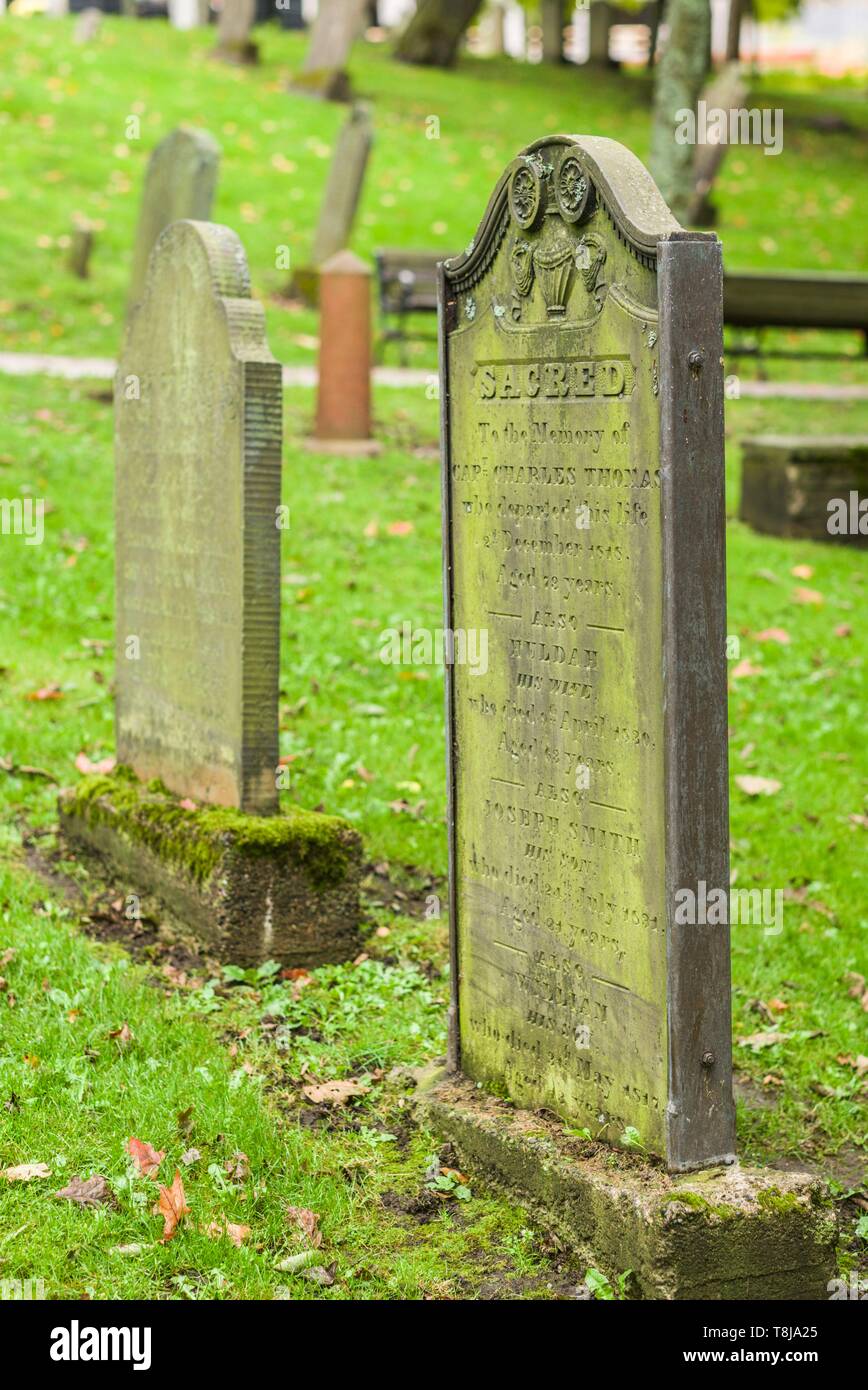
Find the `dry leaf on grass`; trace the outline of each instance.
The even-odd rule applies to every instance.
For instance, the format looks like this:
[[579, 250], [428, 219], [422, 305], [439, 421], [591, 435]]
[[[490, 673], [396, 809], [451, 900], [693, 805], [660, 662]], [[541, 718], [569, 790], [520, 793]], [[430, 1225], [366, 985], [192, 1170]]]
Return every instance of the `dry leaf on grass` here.
[[762, 667], [751, 663], [747, 658], [739, 661], [732, 671], [732, 679], [740, 679], [764, 674]]
[[45, 1163], [31, 1163], [0, 1170], [0, 1174], [9, 1181], [28, 1181], [47, 1178], [51, 1176], [51, 1169]]
[[751, 775], [746, 774], [735, 776], [735, 783], [745, 794], [751, 796], [776, 794], [781, 788], [782, 783], [774, 779], [769, 779]]
[[822, 605], [824, 601], [823, 596], [819, 591], [813, 589], [799, 586], [793, 591], [793, 598], [795, 602], [805, 605]]
[[245, 1225], [228, 1222], [211, 1222], [205, 1229], [205, 1234], [212, 1239], [228, 1238], [235, 1247], [239, 1249], [250, 1234], [251, 1228]]
[[172, 1239], [180, 1222], [184, 1216], [190, 1213], [190, 1209], [186, 1204], [186, 1196], [180, 1171], [176, 1168], [172, 1187], [161, 1186], [157, 1202], [152, 1209], [153, 1215], [162, 1215], [164, 1220], [164, 1229], [161, 1243], [165, 1243]]
[[864, 977], [856, 972], [848, 972], [844, 977], [844, 981], [848, 986], [848, 995], [859, 1002], [864, 1011], [868, 1011], [868, 988]]
[[224, 1161], [223, 1167], [231, 1181], [240, 1182], [246, 1181], [249, 1176], [249, 1161], [247, 1155], [240, 1151], [236, 1151], [230, 1159]]
[[758, 632], [754, 634], [754, 639], [760, 643], [771, 641], [784, 645], [789, 644], [791, 640], [787, 631], [783, 629], [772, 627]]
[[75, 768], [84, 775], [91, 775], [95, 774], [104, 775], [113, 771], [116, 764], [116, 759], [110, 756], [94, 762], [82, 751], [75, 758]]
[[765, 1031], [737, 1038], [738, 1045], [750, 1047], [755, 1052], [785, 1042], [790, 1038], [793, 1034], [774, 1031]]
[[322, 1243], [322, 1234], [317, 1227], [321, 1216], [308, 1209], [291, 1206], [287, 1206], [286, 1211], [287, 1218], [298, 1226], [312, 1246], [318, 1248]]
[[123, 1048], [129, 1045], [134, 1039], [134, 1035], [128, 1024], [125, 1021], [120, 1028], [110, 1031], [108, 1037], [117, 1041], [119, 1047]]
[[849, 1054], [843, 1054], [837, 1056], [836, 1060], [839, 1064], [849, 1066], [856, 1070], [857, 1074], [861, 1076], [868, 1071], [868, 1056], [860, 1054], [855, 1057]]
[[813, 577], [814, 571], [812, 566], [805, 564], [795, 565], [791, 570], [793, 577], [807, 580]]
[[302, 1087], [304, 1096], [314, 1104], [332, 1104], [343, 1105], [349, 1099], [367, 1094], [370, 1090], [370, 1086], [356, 1079], [329, 1081]]
[[154, 1178], [165, 1156], [165, 1151], [156, 1151], [151, 1144], [138, 1140], [132, 1136], [128, 1141], [127, 1148], [140, 1175]]
[[55, 1197], [67, 1200], [81, 1207], [96, 1207], [102, 1205], [116, 1206], [116, 1199], [105, 1178], [101, 1175], [96, 1174], [85, 1180], [76, 1175], [72, 1177], [67, 1187], [56, 1192]]

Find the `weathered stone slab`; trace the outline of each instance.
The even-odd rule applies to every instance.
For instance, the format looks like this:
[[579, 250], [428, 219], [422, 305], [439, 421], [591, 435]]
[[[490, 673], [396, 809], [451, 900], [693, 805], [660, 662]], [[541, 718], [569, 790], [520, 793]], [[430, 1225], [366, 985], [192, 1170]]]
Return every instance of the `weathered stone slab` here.
[[249, 967], [274, 958], [286, 966], [312, 967], [353, 957], [359, 949], [359, 886], [362, 856], [360, 835], [342, 819], [298, 810], [274, 817], [248, 816], [227, 808], [188, 809], [163, 791], [143, 787], [133, 775], [86, 778], [59, 798], [60, 827], [67, 842], [101, 858], [110, 876], [130, 892], [157, 898], [177, 929], [220, 958]]
[[[468, 252], [444, 267], [441, 288], [441, 399], [443, 403], [446, 614], [459, 657], [447, 670], [454, 993], [451, 1060], [471, 1077], [524, 1106], [545, 1108], [614, 1142], [628, 1126], [674, 1170], [733, 1159], [728, 917], [681, 926], [675, 910], [682, 890], [727, 901], [728, 871], [721, 286], [720, 246], [714, 235], [682, 232], [638, 159], [607, 138], [557, 136], [537, 141], [506, 168]], [[486, 633], [487, 671], [461, 662], [461, 640]]]
[[74, 220], [67, 257], [67, 267], [77, 278], [86, 279], [89, 275], [89, 266], [94, 240], [94, 232], [92, 224], [81, 218]]
[[173, 222], [184, 219], [206, 221], [210, 218], [219, 165], [220, 149], [209, 132], [181, 126], [164, 138], [151, 154], [145, 179], [136, 235], [128, 300], [128, 312], [141, 300], [151, 252], [162, 231]]
[[311, 31], [310, 40], [301, 71], [294, 75], [290, 84], [291, 90], [327, 100], [346, 101], [350, 96], [350, 82], [346, 67], [351, 47], [362, 29], [368, 0], [320, 0]]
[[698, 1171], [677, 1178], [631, 1152], [614, 1155], [607, 1146], [563, 1134], [564, 1126], [544, 1115], [519, 1110], [480, 1093], [470, 1081], [452, 1078], [421, 1095], [418, 1108], [434, 1132], [452, 1141], [470, 1173], [482, 1169], [565, 1243], [612, 1279], [630, 1269], [629, 1296], [657, 1300], [826, 1300], [835, 1270], [836, 1218], [823, 1182], [807, 1174], [753, 1169], [736, 1164]]
[[868, 548], [868, 436], [759, 436], [744, 439], [742, 446], [742, 481], [740, 519], [762, 533], [798, 539], [810, 539]]
[[169, 227], [154, 249], [142, 303], [129, 321], [116, 378], [116, 730], [118, 758], [146, 781], [157, 777], [178, 795], [259, 813], [276, 811], [279, 633], [279, 529], [282, 412], [281, 371], [266, 342], [262, 305], [252, 300], [246, 258], [238, 237], [226, 227], [184, 220]]
[[258, 47], [250, 38], [250, 33], [256, 18], [256, 0], [223, 0], [218, 21], [217, 43], [212, 56], [223, 61], [238, 64], [256, 64], [259, 59]]
[[320, 265], [348, 246], [363, 186], [365, 173], [373, 141], [373, 129], [369, 103], [355, 102], [339, 133], [330, 165], [329, 175], [319, 214], [313, 245], [313, 262]]
[[310, 264], [296, 267], [289, 286], [289, 294], [315, 307], [319, 302], [321, 266], [348, 246], [363, 186], [365, 173], [373, 140], [373, 129], [369, 105], [364, 102], [355, 102], [339, 133], [331, 162], [314, 237]]

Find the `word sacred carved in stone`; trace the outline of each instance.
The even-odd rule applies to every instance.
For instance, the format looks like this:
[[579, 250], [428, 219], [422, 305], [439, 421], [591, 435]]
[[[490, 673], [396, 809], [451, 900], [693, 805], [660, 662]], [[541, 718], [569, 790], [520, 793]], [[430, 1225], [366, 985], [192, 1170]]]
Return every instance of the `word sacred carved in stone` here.
[[[694, 962], [692, 943], [673, 941], [670, 920], [672, 874], [693, 864], [682, 843], [695, 807], [678, 805], [670, 791], [682, 707], [667, 684], [667, 661], [675, 652], [692, 659], [680, 627], [680, 589], [669, 601], [668, 496], [674, 450], [662, 434], [693, 377], [686, 371], [661, 401], [658, 243], [681, 237], [679, 266], [696, 254], [719, 256], [714, 239], [682, 234], [641, 164], [613, 141], [557, 137], [538, 142], [511, 164], [495, 190], [477, 236], [464, 256], [444, 266], [441, 284], [448, 626], [489, 631], [489, 669], [473, 681], [458, 667], [448, 672], [454, 981], [452, 1057], [467, 1074], [532, 1108], [544, 1106], [614, 1142], [628, 1126], [676, 1168], [732, 1154], [728, 1022], [728, 939], [700, 946], [712, 999], [690, 1005], [708, 1026], [705, 1071], [682, 1059], [683, 998]], [[725, 761], [724, 670], [719, 666], [706, 727], [696, 733], [711, 749], [708, 791], [715, 795]], [[726, 861], [726, 835], [717, 821], [693, 856], [720, 877]], [[716, 606], [707, 636], [723, 623], [722, 561], [709, 586]], [[709, 453], [709, 496], [717, 497], [718, 442]], [[686, 406], [691, 420], [703, 409], [702, 386]], [[716, 531], [708, 551], [716, 564]]]

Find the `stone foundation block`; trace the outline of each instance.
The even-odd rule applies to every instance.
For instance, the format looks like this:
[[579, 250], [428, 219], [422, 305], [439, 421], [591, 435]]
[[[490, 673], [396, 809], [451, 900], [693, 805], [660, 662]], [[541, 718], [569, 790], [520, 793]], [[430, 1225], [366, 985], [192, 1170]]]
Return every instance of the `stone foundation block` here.
[[309, 967], [350, 959], [359, 951], [360, 889], [363, 844], [357, 832], [342, 819], [298, 810], [275, 816], [251, 816], [222, 806], [189, 810], [157, 783], [145, 786], [124, 768], [113, 775], [89, 777], [59, 795], [60, 832], [72, 848], [97, 857], [108, 874], [129, 892], [157, 898], [175, 924], [205, 950], [228, 962], [251, 967], [273, 958], [286, 966]]
[[612, 1278], [630, 1269], [634, 1273], [628, 1287], [633, 1297], [662, 1300], [825, 1300], [834, 1270], [835, 1216], [822, 1182], [808, 1174], [744, 1168], [740, 1164], [674, 1175], [633, 1152], [570, 1136], [561, 1122], [547, 1115], [518, 1110], [485, 1094], [466, 1078], [441, 1074], [419, 1088], [419, 1115], [434, 1133], [453, 1142], [472, 1178], [486, 1176], [529, 1210], [575, 1252]]

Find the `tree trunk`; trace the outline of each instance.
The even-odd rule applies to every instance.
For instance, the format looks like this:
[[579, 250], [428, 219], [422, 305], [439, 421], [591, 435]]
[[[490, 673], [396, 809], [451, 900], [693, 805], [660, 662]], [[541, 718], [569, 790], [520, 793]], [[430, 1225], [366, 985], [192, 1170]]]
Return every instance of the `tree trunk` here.
[[730, 0], [728, 19], [726, 49], [726, 62], [735, 62], [739, 61], [741, 25], [745, 8], [744, 0]]
[[541, 0], [542, 54], [544, 62], [558, 64], [564, 62], [563, 45], [563, 0]]
[[467, 28], [481, 6], [482, 0], [419, 0], [417, 11], [400, 37], [395, 49], [395, 57], [402, 62], [447, 68], [455, 63], [460, 42]]
[[656, 69], [652, 126], [650, 168], [657, 185], [676, 218], [686, 218], [693, 191], [694, 142], [676, 140], [676, 128], [682, 124], [684, 112], [696, 112], [696, 105], [708, 68], [710, 21], [710, 0], [668, 0], [665, 17], [669, 27], [669, 39]]

